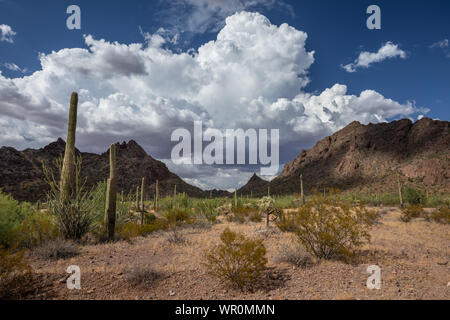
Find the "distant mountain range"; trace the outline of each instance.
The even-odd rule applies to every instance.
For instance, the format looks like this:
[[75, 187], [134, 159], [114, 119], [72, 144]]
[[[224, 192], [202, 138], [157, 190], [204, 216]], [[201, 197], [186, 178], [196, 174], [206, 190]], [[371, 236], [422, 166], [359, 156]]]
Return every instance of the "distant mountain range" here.
[[[396, 190], [396, 172], [400, 173], [402, 183], [406, 183], [426, 189], [430, 193], [448, 193], [450, 189], [450, 145], [449, 122], [424, 118], [414, 123], [407, 119], [385, 123], [363, 125], [355, 121], [333, 135], [320, 140], [311, 150], [302, 150], [297, 158], [285, 165], [281, 174], [269, 183], [254, 174], [247, 183], [237, 191], [239, 195], [266, 196], [269, 186], [271, 194], [291, 194], [299, 192], [300, 185], [299, 176], [303, 174], [304, 189], [308, 194], [314, 188], [321, 190], [332, 187], [347, 191], [381, 193]], [[192, 197], [230, 196], [229, 192], [220, 190], [204, 191], [187, 183], [175, 174], [169, 171], [164, 163], [151, 157], [135, 141], [116, 143], [118, 187], [119, 192], [134, 193], [144, 176], [147, 188], [146, 197], [152, 199], [155, 192], [155, 183], [159, 180], [159, 192], [163, 195], [173, 194], [175, 185], [178, 192], [184, 192]], [[54, 167], [54, 161], [64, 153], [65, 143], [61, 138], [39, 150], [29, 149], [18, 151], [10, 147], [0, 147], [0, 189], [19, 200], [34, 201], [44, 198], [48, 188], [43, 176], [42, 161]], [[92, 186], [98, 182], [107, 179], [109, 174], [109, 149], [101, 155], [76, 151], [82, 158], [82, 176], [87, 178], [87, 186]]]
[[[431, 193], [449, 193], [450, 179], [450, 145], [449, 122], [424, 118], [414, 123], [408, 119], [384, 123], [363, 125], [358, 122], [353, 122], [341, 130], [321, 140], [311, 150], [302, 150], [297, 158], [286, 165], [280, 175], [270, 182], [270, 194], [286, 194], [299, 193], [300, 185], [300, 176], [302, 173], [305, 192], [310, 192], [314, 187], [320, 191], [331, 187], [346, 191], [374, 193], [393, 192], [397, 187], [397, 171], [399, 172], [402, 184], [409, 184], [423, 189]], [[245, 193], [252, 191], [254, 196], [267, 194], [267, 184], [254, 175], [247, 184], [239, 190]]]
[[[55, 160], [64, 154], [65, 143], [61, 138], [39, 150], [29, 149], [18, 151], [10, 147], [1, 147], [0, 152], [0, 189], [10, 194], [18, 200], [35, 201], [45, 198], [48, 187], [43, 175], [42, 162], [53, 168], [56, 174]], [[210, 191], [204, 191], [187, 183], [175, 174], [169, 171], [165, 164], [149, 156], [134, 140], [116, 144], [116, 152], [118, 191], [126, 194], [136, 192], [136, 187], [141, 185], [141, 179], [145, 177], [146, 197], [152, 200], [155, 193], [156, 180], [158, 180], [158, 188], [161, 195], [173, 194], [176, 185], [177, 194], [183, 192], [193, 197], [209, 197]], [[87, 178], [87, 186], [92, 186], [101, 181], [106, 180], [109, 176], [109, 149], [101, 155], [76, 151], [77, 155], [82, 155], [82, 176]], [[211, 194], [215, 196], [222, 195], [229, 195], [229, 192], [213, 190]]]

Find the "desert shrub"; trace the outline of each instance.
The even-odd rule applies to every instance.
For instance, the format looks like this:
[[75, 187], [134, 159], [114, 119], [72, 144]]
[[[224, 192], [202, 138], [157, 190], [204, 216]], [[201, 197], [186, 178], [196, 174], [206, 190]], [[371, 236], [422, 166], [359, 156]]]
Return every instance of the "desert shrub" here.
[[414, 218], [420, 217], [422, 215], [423, 209], [422, 207], [418, 205], [414, 205], [410, 204], [403, 208], [402, 209], [402, 214], [400, 218], [402, 222], [408, 222], [412, 220]]
[[249, 219], [250, 221], [255, 222], [261, 222], [262, 220], [262, 218], [260, 212], [256, 211], [254, 211], [250, 214]]
[[184, 222], [189, 222], [190, 218], [191, 218], [190, 209], [177, 208], [173, 208], [165, 211], [163, 214], [167, 219], [170, 224], [178, 224]]
[[402, 188], [402, 193], [403, 199], [406, 203], [413, 204], [424, 204], [426, 201], [426, 197], [423, 193], [423, 192], [408, 185], [407, 185]]
[[141, 234], [145, 236], [146, 235], [162, 230], [166, 230], [169, 228], [169, 224], [168, 221], [161, 219], [157, 219], [151, 223], [147, 224], [141, 227]]
[[448, 196], [443, 196], [441, 195], [435, 194], [433, 195], [429, 195], [426, 197], [426, 201], [425, 206], [427, 207], [438, 208], [444, 206], [450, 206], [450, 197]]
[[[95, 213], [100, 205], [103, 201], [104, 194], [96, 189], [87, 190], [85, 186], [86, 180], [81, 178], [81, 156], [75, 162], [75, 183], [73, 195], [69, 196], [60, 190], [61, 186], [59, 182], [55, 178], [54, 174], [51, 169], [44, 164], [43, 167], [45, 178], [50, 187], [50, 190], [47, 196], [47, 203], [49, 211], [56, 216], [58, 225], [62, 234], [66, 239], [79, 240], [89, 232], [92, 224], [95, 219]], [[56, 166], [61, 173], [62, 168], [62, 160], [60, 157], [56, 162]]]
[[0, 246], [3, 246], [7, 248], [12, 247], [16, 245], [15, 241], [16, 241], [17, 230], [23, 221], [27, 218], [32, 215], [34, 211], [31, 205], [27, 203], [20, 203], [14, 199], [9, 195], [3, 194], [0, 190]]
[[216, 208], [216, 211], [218, 215], [222, 215], [226, 216], [232, 213], [232, 207], [231, 203], [226, 203]]
[[379, 213], [373, 210], [368, 210], [362, 205], [359, 206], [352, 209], [351, 209], [354, 213], [356, 218], [358, 219], [361, 224], [365, 225], [370, 226], [374, 225], [377, 221], [380, 215]]
[[211, 249], [206, 255], [205, 265], [210, 274], [222, 280], [227, 282], [231, 285], [241, 289], [247, 288], [258, 279], [265, 268], [267, 263], [266, 253], [266, 249], [261, 239], [257, 240], [249, 239], [242, 234], [236, 233], [227, 228], [220, 236], [222, 243]]
[[155, 280], [159, 278], [159, 274], [150, 269], [148, 266], [138, 265], [136, 265], [126, 272], [126, 279], [131, 285], [136, 286], [143, 286], [148, 287], [152, 285]]
[[[106, 191], [106, 182], [101, 181], [91, 190], [91, 198], [93, 199], [92, 220], [90, 230], [91, 234], [97, 242], [103, 242], [108, 241], [107, 231], [105, 221]], [[127, 195], [117, 197], [116, 208], [115, 234], [119, 233], [122, 228], [126, 223], [135, 221], [136, 219], [131, 210], [132, 207], [135, 202], [132, 194]], [[151, 214], [146, 214], [144, 219], [145, 223], [150, 223], [155, 216]]]
[[280, 262], [285, 262], [301, 268], [309, 267], [315, 264], [315, 260], [313, 256], [308, 252], [307, 252], [305, 248], [302, 244], [295, 241], [292, 245], [286, 246], [281, 247], [277, 254], [276, 260]]
[[279, 197], [275, 197], [273, 206], [279, 208], [284, 209], [293, 208], [297, 208], [300, 204], [301, 203], [299, 199], [293, 196], [283, 196]]
[[450, 224], [450, 210], [449, 206], [443, 206], [425, 216], [426, 221], [432, 221], [443, 224]]
[[162, 230], [167, 230], [169, 227], [169, 222], [165, 220], [161, 219], [156, 219], [152, 222], [147, 224], [141, 225], [134, 221], [129, 221], [123, 224], [120, 228], [116, 229], [116, 232], [118, 239], [129, 241], [139, 236], [145, 236], [157, 231]]
[[40, 245], [47, 241], [57, 239], [60, 235], [59, 229], [56, 224], [55, 217], [46, 212], [34, 212], [25, 218], [20, 224], [12, 233], [12, 238], [16, 247], [25, 248], [32, 248]]
[[35, 248], [32, 252], [32, 254], [42, 259], [50, 259], [54, 260], [70, 258], [75, 256], [79, 254], [79, 249], [73, 242], [65, 240], [60, 239], [51, 241], [46, 242], [40, 246]]
[[135, 222], [130, 221], [122, 225], [122, 227], [118, 230], [117, 235], [119, 239], [123, 239], [129, 241], [132, 239], [137, 237], [143, 235], [143, 230], [142, 226]]
[[338, 202], [329, 202], [322, 197], [314, 197], [294, 213], [282, 215], [277, 224], [282, 231], [291, 232], [295, 235], [300, 243], [304, 245], [307, 251], [318, 258], [329, 259], [336, 259], [349, 260], [353, 258], [356, 250], [366, 242], [370, 240], [370, 236], [368, 232], [369, 225], [364, 217], [362, 218], [366, 213], [362, 211], [361, 207], [351, 207], [347, 204]]
[[215, 222], [218, 214], [216, 210], [216, 205], [217, 204], [212, 201], [204, 200], [203, 201], [199, 201], [196, 205], [196, 209], [200, 217], [205, 219], [211, 222]]
[[248, 214], [246, 210], [240, 210], [238, 209], [239, 207], [235, 208], [233, 208], [233, 213], [229, 214], [226, 216], [226, 220], [229, 222], [235, 222], [241, 224], [245, 223], [247, 220], [247, 218]]
[[166, 197], [162, 199], [158, 202], [158, 208], [164, 210], [177, 209], [191, 210], [193, 205], [193, 201], [184, 193], [181, 193], [174, 196], [168, 197]]
[[176, 226], [172, 226], [167, 236], [167, 241], [172, 244], [177, 245], [186, 244], [187, 240], [186, 239]]
[[24, 251], [15, 252], [10, 249], [5, 249], [0, 246], [0, 299], [13, 299], [22, 298], [22, 294], [27, 290], [28, 279], [32, 276], [32, 270], [24, 258]]

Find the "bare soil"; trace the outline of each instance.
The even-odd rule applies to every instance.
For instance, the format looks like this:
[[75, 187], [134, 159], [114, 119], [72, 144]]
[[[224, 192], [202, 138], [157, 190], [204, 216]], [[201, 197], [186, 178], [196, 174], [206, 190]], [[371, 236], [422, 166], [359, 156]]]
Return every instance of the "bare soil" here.
[[[123, 241], [114, 243], [84, 246], [79, 256], [56, 261], [39, 259], [30, 255], [29, 260], [39, 280], [29, 284], [36, 287], [30, 299], [221, 299], [422, 299], [450, 299], [450, 227], [418, 218], [406, 224], [400, 221], [400, 211], [396, 208], [378, 208], [383, 216], [371, 230], [371, 243], [362, 248], [356, 264], [347, 264], [337, 261], [322, 261], [304, 269], [277, 260], [281, 248], [291, 244], [292, 236], [273, 228], [264, 233], [266, 222], [239, 224], [222, 221], [214, 225], [185, 227], [180, 232], [187, 242], [180, 245], [168, 241], [171, 232], [159, 232], [144, 238], [140, 237], [130, 242]], [[243, 292], [233, 289], [209, 275], [202, 263], [205, 250], [218, 243], [220, 233], [227, 227], [254, 237], [262, 237], [267, 248], [268, 268], [254, 292]], [[128, 272], [135, 266], [147, 267], [154, 272], [154, 278], [149, 284], [134, 285], [127, 281]], [[68, 290], [66, 284], [67, 275], [66, 270], [69, 265], [78, 265], [81, 270], [81, 290]], [[366, 270], [369, 265], [378, 265], [381, 269], [381, 290], [369, 290], [365, 284], [369, 276]]]

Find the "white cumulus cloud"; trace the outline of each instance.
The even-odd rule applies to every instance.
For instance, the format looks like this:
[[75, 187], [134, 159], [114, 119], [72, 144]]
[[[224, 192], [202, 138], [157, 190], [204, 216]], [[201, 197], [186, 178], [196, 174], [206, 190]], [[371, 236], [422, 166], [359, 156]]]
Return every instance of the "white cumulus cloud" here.
[[[126, 44], [97, 39], [92, 36], [85, 36], [86, 48], [68, 48], [40, 55], [41, 69], [29, 75], [10, 79], [0, 75], [0, 145], [11, 145], [18, 148], [39, 147], [60, 137], [64, 137], [69, 98], [72, 91], [79, 91], [79, 108], [77, 138], [77, 147], [84, 151], [102, 152], [113, 142], [134, 139], [144, 147], [149, 154], [160, 159], [169, 159], [173, 145], [170, 138], [174, 129], [182, 127], [192, 131], [194, 120], [202, 120], [205, 128], [232, 129], [280, 129], [280, 158], [282, 164], [293, 159], [304, 148], [309, 147], [319, 139], [334, 132], [354, 120], [364, 123], [386, 121], [391, 118], [405, 116], [424, 110], [416, 107], [412, 102], [396, 102], [372, 90], [366, 90], [357, 95], [348, 94], [346, 85], [337, 84], [315, 95], [304, 91], [309, 81], [309, 68], [314, 62], [314, 52], [306, 49], [307, 34], [286, 24], [275, 26], [265, 17], [259, 13], [241, 12], [232, 15], [225, 20], [225, 25], [218, 33], [216, 39], [186, 52], [173, 52], [163, 46], [170, 39], [158, 35], [146, 35], [144, 43]], [[227, 189], [243, 184], [256, 169], [246, 166], [208, 166], [186, 167], [170, 164], [165, 160], [171, 170], [196, 185]]]
[[405, 51], [401, 50], [398, 45], [391, 42], [386, 42], [388, 43], [383, 44], [380, 49], [376, 52], [370, 52], [364, 51], [360, 53], [357, 59], [352, 63], [345, 65], [341, 66], [348, 72], [355, 72], [359, 68], [368, 68], [374, 63], [385, 61], [383, 60], [399, 57], [406, 60], [406, 55]]
[[14, 39], [13, 39], [16, 34], [17, 33], [12, 30], [11, 26], [5, 24], [1, 24], [0, 27], [0, 41], [4, 41], [9, 43], [13, 43], [14, 41]]

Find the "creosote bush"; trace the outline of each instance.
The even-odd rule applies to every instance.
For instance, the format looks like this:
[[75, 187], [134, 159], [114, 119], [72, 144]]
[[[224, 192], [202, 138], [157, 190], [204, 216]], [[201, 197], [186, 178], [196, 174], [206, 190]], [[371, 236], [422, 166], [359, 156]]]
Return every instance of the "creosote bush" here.
[[293, 233], [308, 252], [321, 259], [340, 259], [346, 261], [352, 260], [357, 249], [370, 240], [370, 236], [368, 232], [372, 219], [367, 217], [370, 213], [362, 207], [351, 207], [347, 204], [336, 201], [329, 201], [323, 197], [316, 195], [303, 206], [299, 208], [296, 212], [282, 215], [278, 223], [278, 227], [283, 231]]
[[450, 224], [450, 210], [449, 206], [442, 206], [436, 210], [425, 216], [426, 221], [432, 221], [437, 223], [446, 224]]
[[423, 208], [419, 205], [415, 205], [411, 204], [403, 208], [402, 209], [402, 216], [400, 217], [401, 221], [405, 222], [409, 222], [410, 221], [414, 218], [417, 218], [421, 216], [423, 212]]
[[15, 252], [10, 249], [5, 249], [0, 246], [0, 299], [18, 299], [23, 298], [23, 295], [28, 289], [29, 280], [32, 276], [32, 270], [24, 258], [24, 251]]
[[227, 282], [234, 287], [241, 289], [249, 289], [254, 282], [258, 279], [266, 267], [267, 262], [266, 253], [266, 249], [261, 239], [250, 239], [241, 234], [232, 231], [227, 227], [220, 236], [222, 243], [212, 248], [206, 255], [206, 260], [204, 263], [210, 274], [222, 280]]

